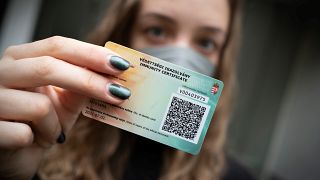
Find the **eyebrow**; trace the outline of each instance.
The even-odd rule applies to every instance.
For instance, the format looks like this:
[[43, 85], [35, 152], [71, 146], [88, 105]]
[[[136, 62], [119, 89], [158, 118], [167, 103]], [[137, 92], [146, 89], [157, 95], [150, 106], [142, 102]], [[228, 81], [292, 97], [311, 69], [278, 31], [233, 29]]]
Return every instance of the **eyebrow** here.
[[203, 26], [199, 28], [201, 30], [206, 32], [210, 32], [216, 34], [223, 35], [221, 36], [226, 36], [226, 32], [220, 28], [211, 26]]
[[144, 17], [153, 17], [161, 20], [166, 21], [173, 24], [177, 24], [177, 22], [172, 18], [168, 16], [162, 14], [156, 13], [147, 13], [141, 16]]
[[[216, 26], [204, 25], [205, 26], [200, 26], [198, 29], [201, 31], [215, 34], [215, 35], [223, 37], [223, 39], [225, 39], [227, 35], [227, 32], [226, 32], [222, 29]], [[150, 13], [143, 14], [142, 17], [145, 18], [146, 18], [150, 17], [159, 19], [166, 22], [171, 23], [175, 25], [177, 24], [177, 21], [169, 16], [165, 15], [164, 15], [160, 13], [148, 12]]]

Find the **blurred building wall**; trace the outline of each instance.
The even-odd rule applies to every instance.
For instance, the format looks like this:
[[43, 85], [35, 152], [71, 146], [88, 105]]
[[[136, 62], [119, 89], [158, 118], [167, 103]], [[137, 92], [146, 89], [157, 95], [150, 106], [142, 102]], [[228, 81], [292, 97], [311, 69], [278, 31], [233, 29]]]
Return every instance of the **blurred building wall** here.
[[110, 2], [109, 0], [54, 0], [56, 1], [48, 0], [43, 0], [42, 8], [36, 30], [34, 34], [34, 39], [43, 39], [51, 36], [58, 35], [73, 38], [84, 41], [86, 39], [87, 35], [95, 26], [105, 13]]
[[320, 155], [318, 154], [320, 149], [320, 104], [320, 43], [320, 27], [314, 27], [313, 23], [306, 24], [306, 29], [304, 33], [303, 40], [297, 53], [297, 61], [294, 66], [293, 71], [286, 88], [274, 134], [264, 169], [263, 176], [266, 179], [275, 179], [302, 180], [300, 179], [317, 180], [320, 178]]
[[[239, 85], [235, 111], [230, 126], [228, 147], [229, 153], [251, 169], [257, 177], [268, 179], [306, 179], [320, 177], [317, 171], [319, 158], [311, 158], [319, 148], [320, 133], [315, 130], [320, 128], [319, 107], [318, 103], [320, 95], [318, 94], [320, 81], [319, 52], [320, 46], [319, 41], [320, 33], [319, 29], [320, 21], [316, 1], [302, 1], [272, 0], [266, 1], [248, 0], [244, 10], [244, 25], [241, 51], [238, 61], [238, 79]], [[303, 161], [297, 161], [298, 155]], [[303, 78], [304, 82], [300, 82]], [[310, 102], [309, 106], [306, 102]]]
[[280, 111], [288, 80], [292, 74], [293, 66], [296, 61], [295, 57], [302, 37], [303, 27], [300, 22], [294, 16], [295, 7], [291, 3], [279, 1], [258, 1], [248, 0], [244, 9], [243, 34], [241, 52], [238, 61], [238, 95], [235, 106], [236, 106], [230, 126], [228, 148], [230, 154], [234, 156], [254, 171], [255, 175], [259, 177], [262, 171], [271, 140], [273, 132], [277, 122], [277, 118]]
[[41, 0], [9, 0], [5, 5], [5, 9], [1, 8], [5, 13], [1, 22], [0, 35], [0, 53], [1, 55], [8, 46], [29, 42], [33, 39], [33, 37], [41, 5]]

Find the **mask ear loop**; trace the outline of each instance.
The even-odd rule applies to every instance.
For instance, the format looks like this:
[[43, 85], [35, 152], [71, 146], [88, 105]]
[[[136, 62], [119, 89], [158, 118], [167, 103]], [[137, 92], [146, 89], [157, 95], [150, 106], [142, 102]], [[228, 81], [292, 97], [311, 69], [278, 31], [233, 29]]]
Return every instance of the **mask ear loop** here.
[[[235, 17], [234, 17], [236, 13], [235, 12], [236, 6], [239, 5], [240, 3], [238, 4], [237, 1], [231, 1], [231, 6], [230, 4], [231, 9], [231, 13], [229, 19], [227, 35], [224, 43], [222, 47], [221, 48], [221, 52], [218, 61], [217, 71], [213, 75], [213, 77], [215, 77], [221, 80], [222, 72], [224, 68], [223, 60], [225, 56], [226, 50], [230, 42], [232, 32], [234, 31], [234, 27], [233, 26]], [[232, 58], [234, 58], [233, 56]]]
[[[229, 45], [230, 39], [230, 27], [227, 33], [227, 36], [223, 45], [221, 49], [220, 54], [218, 61], [217, 71], [211, 76], [213, 77], [217, 77], [215, 78], [221, 79], [222, 71], [224, 68], [223, 59], [224, 59], [227, 47]], [[230, 21], [229, 24], [229, 28], [231, 24], [231, 23]]]
[[[225, 56], [226, 49], [227, 49], [226, 47], [228, 46], [230, 37], [230, 30], [229, 28], [227, 35], [227, 36], [223, 45], [220, 50], [220, 56], [218, 58], [218, 62], [217, 71], [211, 76], [219, 79], [221, 79], [222, 71], [224, 68], [223, 64], [223, 60]], [[230, 28], [230, 23], [229, 26]]]
[[[216, 77], [220, 79], [222, 78], [222, 71], [226, 68], [223, 61], [226, 55], [226, 50], [229, 48], [226, 48], [230, 45], [233, 45], [234, 42], [230, 42], [230, 41], [234, 41], [233, 39], [231, 40], [231, 35], [232, 37], [235, 30], [233, 26], [236, 20], [234, 19], [236, 18], [235, 16], [236, 14], [239, 15], [236, 11], [240, 11], [239, 10], [237, 7], [241, 4], [241, 2], [235, 1], [231, 0], [233, 1], [229, 1], [230, 5], [230, 14], [228, 26], [228, 30], [226, 38], [224, 43], [222, 47], [221, 48], [220, 55], [218, 60], [218, 64], [216, 74], [215, 72], [214, 77]], [[238, 42], [237, 45], [235, 46], [238, 46]], [[230, 52], [233, 53], [235, 52]], [[234, 58], [236, 57], [231, 57]], [[231, 48], [233, 48], [232, 46]]]
[[223, 53], [219, 56], [217, 70], [210, 76], [212, 77], [220, 79], [221, 78], [221, 74], [223, 67], [223, 61], [224, 53], [225, 49], [227, 48], [223, 47], [222, 50], [224, 50], [220, 52], [224, 52]]

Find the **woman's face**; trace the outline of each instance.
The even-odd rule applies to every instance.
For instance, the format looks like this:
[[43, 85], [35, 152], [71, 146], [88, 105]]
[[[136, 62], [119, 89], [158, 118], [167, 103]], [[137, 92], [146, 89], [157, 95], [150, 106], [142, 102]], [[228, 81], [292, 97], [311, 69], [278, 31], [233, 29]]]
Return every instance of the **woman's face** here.
[[222, 47], [225, 41], [228, 29], [229, 19], [229, 6], [227, 0], [142, 0], [141, 4], [141, 8], [138, 14], [131, 36], [131, 47], [135, 49], [141, 49], [151, 47], [170, 45], [193, 48], [193, 49], [207, 57], [214, 65], [218, 65], [218, 58]]

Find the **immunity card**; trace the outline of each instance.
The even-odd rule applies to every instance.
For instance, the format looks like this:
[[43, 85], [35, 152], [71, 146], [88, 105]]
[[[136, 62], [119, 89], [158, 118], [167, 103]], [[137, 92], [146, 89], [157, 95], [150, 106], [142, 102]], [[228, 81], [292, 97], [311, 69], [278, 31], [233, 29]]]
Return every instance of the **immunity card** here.
[[216, 79], [184, 68], [151, 56], [112, 42], [107, 42], [105, 47], [110, 49], [117, 53], [132, 64], [135, 68], [130, 68], [119, 76], [110, 78], [131, 90], [131, 94], [130, 98], [120, 105], [113, 105], [93, 99], [91, 99], [82, 111], [83, 115], [153, 140], [192, 154], [197, 155], [200, 150], [223, 88], [223, 83]]

